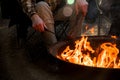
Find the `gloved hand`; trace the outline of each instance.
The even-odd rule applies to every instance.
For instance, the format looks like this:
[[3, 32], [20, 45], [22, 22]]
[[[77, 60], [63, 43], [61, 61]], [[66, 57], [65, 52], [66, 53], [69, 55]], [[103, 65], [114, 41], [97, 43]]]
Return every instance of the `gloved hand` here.
[[82, 12], [83, 16], [86, 16], [87, 11], [88, 7], [88, 2], [85, 0], [76, 0], [75, 4], [76, 14], [78, 15], [79, 12]]
[[40, 32], [44, 32], [45, 30], [46, 25], [45, 24], [43, 20], [38, 16], [40, 15], [35, 14], [31, 16], [32, 23], [32, 27], [36, 30]]

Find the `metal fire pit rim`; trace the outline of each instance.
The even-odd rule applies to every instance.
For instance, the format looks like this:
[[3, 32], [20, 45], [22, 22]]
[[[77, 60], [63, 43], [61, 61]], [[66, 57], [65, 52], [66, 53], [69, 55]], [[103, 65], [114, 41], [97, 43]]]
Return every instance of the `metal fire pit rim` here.
[[[67, 40], [63, 40], [65, 41], [60, 41], [54, 44], [54, 46], [52, 46], [49, 48], [49, 52], [52, 56], [53, 57], [57, 60], [61, 61], [68, 64], [79, 66], [89, 68], [90, 68], [94, 69], [92, 68], [96, 69], [100, 69], [109, 70], [107, 71], [111, 70], [115, 70], [120, 71], [120, 69], [118, 68], [109, 68], [99, 67], [89, 66], [78, 64], [76, 64], [71, 62], [65, 61], [61, 59], [56, 57], [56, 54], [53, 54], [53, 50], [56, 50], [52, 48], [61, 47], [63, 45], [65, 45], [70, 41]], [[110, 39], [112, 37], [110, 36], [89, 36], [87, 37], [96, 38], [101, 38], [101, 39], [105, 38]], [[80, 39], [80, 37], [78, 37], [74, 40], [79, 39]], [[118, 38], [119, 39], [120, 41], [120, 38]], [[58, 45], [59, 44], [60, 44], [62, 45]]]

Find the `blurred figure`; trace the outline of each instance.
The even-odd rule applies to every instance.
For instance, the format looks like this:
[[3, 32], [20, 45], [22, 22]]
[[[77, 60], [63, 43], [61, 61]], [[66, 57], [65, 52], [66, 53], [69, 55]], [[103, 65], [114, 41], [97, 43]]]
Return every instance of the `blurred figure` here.
[[117, 1], [112, 1], [111, 9], [111, 13], [112, 23], [110, 30], [109, 35], [113, 35], [120, 36], [120, 0], [115, 0]]
[[[81, 16], [85, 17], [87, 12], [88, 2], [85, 0], [75, 0], [74, 4], [72, 5], [66, 4], [67, 0], [19, 0], [20, 4], [22, 7], [24, 12], [28, 15], [32, 22], [32, 27], [37, 31], [41, 32], [42, 34], [42, 38], [46, 45], [46, 47], [48, 47], [52, 45], [57, 42], [57, 41], [56, 37], [54, 33], [55, 33], [54, 26], [55, 21], [60, 20], [58, 21], [63, 21], [67, 19], [70, 19], [71, 22], [69, 23], [74, 24], [74, 25], [71, 25], [71, 27], [75, 27], [75, 25], [74, 22], [76, 22], [79, 16], [77, 15], [83, 15]], [[70, 11], [71, 12], [66, 12], [66, 11]]]

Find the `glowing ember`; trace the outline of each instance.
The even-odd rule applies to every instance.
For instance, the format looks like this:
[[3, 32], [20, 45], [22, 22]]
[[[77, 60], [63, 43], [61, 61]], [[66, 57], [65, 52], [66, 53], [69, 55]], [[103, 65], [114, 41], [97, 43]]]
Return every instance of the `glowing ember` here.
[[117, 36], [110, 36], [112, 37], [110, 38], [117, 39]]
[[[66, 61], [77, 64], [88, 66], [98, 67], [109, 68], [120, 68], [120, 60], [118, 58], [119, 49], [117, 48], [115, 42], [114, 44], [109, 42], [103, 43], [99, 46], [98, 47], [99, 49], [94, 50], [91, 46], [89, 40], [88, 42], [88, 37], [84, 37], [84, 35], [80, 40], [76, 40], [75, 42], [75, 46], [74, 50], [69, 48], [71, 47], [69, 46], [67, 46], [65, 50], [59, 55], [57, 55], [57, 57], [65, 61]], [[93, 56], [94, 55], [96, 56]]]
[[93, 35], [95, 31], [95, 29], [93, 28], [91, 28], [90, 31]]
[[89, 25], [87, 24], [85, 27], [86, 30], [88, 30]]

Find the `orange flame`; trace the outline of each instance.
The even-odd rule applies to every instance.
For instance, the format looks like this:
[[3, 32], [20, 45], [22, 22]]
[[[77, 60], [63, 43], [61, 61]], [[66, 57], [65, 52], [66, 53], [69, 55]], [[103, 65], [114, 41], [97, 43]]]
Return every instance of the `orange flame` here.
[[119, 50], [116, 46], [116, 44], [113, 44], [109, 42], [103, 43], [99, 46], [100, 51], [99, 52], [97, 56], [93, 56], [91, 55], [96, 54], [97, 50], [97, 49], [95, 50], [92, 48], [89, 41], [87, 41], [88, 39], [88, 37], [84, 37], [84, 35], [80, 40], [76, 40], [75, 43], [75, 48], [74, 50], [70, 49], [70, 46], [67, 46], [65, 50], [60, 54], [62, 55], [57, 55], [57, 57], [62, 59], [62, 60], [77, 64], [88, 66], [98, 67], [109, 68], [120, 68], [120, 60], [116, 60], [118, 59], [117, 55], [118, 57]]
[[117, 36], [110, 36], [112, 37], [110, 38], [117, 39]]
[[90, 29], [91, 34], [94, 34], [95, 33], [95, 29], [93, 28]]

